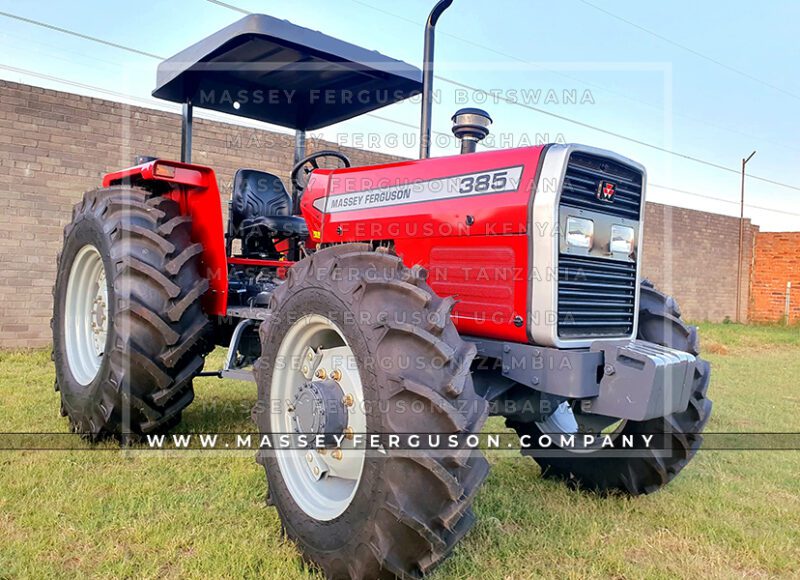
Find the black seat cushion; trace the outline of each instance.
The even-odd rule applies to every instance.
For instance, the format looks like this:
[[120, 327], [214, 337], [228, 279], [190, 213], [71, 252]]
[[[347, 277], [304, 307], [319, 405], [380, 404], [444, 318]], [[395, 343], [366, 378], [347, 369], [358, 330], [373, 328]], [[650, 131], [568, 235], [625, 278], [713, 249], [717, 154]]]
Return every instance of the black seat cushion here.
[[263, 228], [270, 237], [281, 238], [286, 237], [286, 238], [295, 236], [303, 238], [308, 237], [308, 230], [307, 225], [304, 219], [296, 216], [261, 216], [244, 220], [241, 225], [241, 229], [244, 236], [250, 235], [254, 230]]
[[291, 199], [279, 177], [270, 173], [248, 169], [241, 169], [236, 172], [234, 179], [232, 202], [231, 208], [233, 225], [238, 226], [246, 219], [265, 216], [291, 216]]
[[242, 256], [249, 257], [278, 259], [283, 256], [276, 246], [278, 241], [294, 238], [308, 238], [308, 229], [304, 219], [292, 215], [292, 201], [279, 177], [269, 173], [250, 169], [239, 169], [234, 178], [233, 191], [228, 229], [228, 251], [232, 252], [232, 240], [237, 238], [242, 240]]

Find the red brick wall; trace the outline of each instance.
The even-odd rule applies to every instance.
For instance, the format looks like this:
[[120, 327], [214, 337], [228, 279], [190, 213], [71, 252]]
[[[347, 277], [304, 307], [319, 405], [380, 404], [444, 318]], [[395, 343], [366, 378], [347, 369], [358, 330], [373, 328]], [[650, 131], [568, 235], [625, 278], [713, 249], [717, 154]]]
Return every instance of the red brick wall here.
[[795, 323], [800, 322], [800, 232], [762, 232], [757, 235], [754, 265], [751, 281], [750, 316], [752, 321], [765, 322], [786, 321], [787, 282], [791, 282], [788, 322]]
[[[179, 157], [180, 119], [178, 115], [0, 80], [0, 230], [0, 348], [47, 346], [50, 342], [51, 291], [55, 272], [55, 258], [61, 244], [62, 230], [84, 191], [98, 186], [105, 171], [129, 166], [137, 153], [173, 158]], [[683, 306], [685, 316], [695, 320], [721, 320], [735, 315], [735, 279], [739, 222], [734, 218], [648, 203], [645, 231], [644, 273], [665, 290], [675, 294]], [[274, 172], [286, 180], [293, 158], [294, 137], [196, 118], [192, 160], [216, 168], [223, 200], [229, 197], [233, 174], [239, 167], [254, 167]], [[396, 157], [347, 148], [348, 155], [359, 165], [391, 161]], [[333, 144], [308, 142], [309, 150], [337, 147]], [[752, 248], [752, 234], [746, 238], [746, 248]]]

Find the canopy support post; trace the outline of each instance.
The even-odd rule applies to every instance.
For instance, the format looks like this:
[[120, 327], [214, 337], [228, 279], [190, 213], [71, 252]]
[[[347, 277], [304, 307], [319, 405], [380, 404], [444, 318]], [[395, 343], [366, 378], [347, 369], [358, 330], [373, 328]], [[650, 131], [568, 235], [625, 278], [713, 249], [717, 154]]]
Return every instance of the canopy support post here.
[[[302, 159], [306, 156], [306, 134], [305, 130], [296, 129], [295, 134], [295, 140], [293, 160], [293, 167]], [[299, 247], [298, 242], [295, 238], [289, 239], [289, 259], [295, 261], [299, 259]], [[291, 204], [294, 215], [299, 215], [300, 211], [297, 188], [292, 183], [292, 197]]]
[[300, 160], [306, 156], [306, 134], [304, 130], [299, 130], [299, 129], [295, 131], [294, 163], [294, 164], [298, 163]]
[[191, 163], [192, 135], [193, 113], [193, 106], [191, 101], [187, 101], [182, 105], [181, 150], [181, 162], [186, 163]]

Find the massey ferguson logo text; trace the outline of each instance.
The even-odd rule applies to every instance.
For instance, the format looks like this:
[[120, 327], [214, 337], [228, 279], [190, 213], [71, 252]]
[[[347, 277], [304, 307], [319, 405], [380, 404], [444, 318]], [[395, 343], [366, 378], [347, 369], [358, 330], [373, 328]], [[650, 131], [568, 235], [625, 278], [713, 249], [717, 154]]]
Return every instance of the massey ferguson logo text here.
[[600, 181], [597, 192], [597, 198], [602, 201], [609, 202], [613, 202], [613, 198], [615, 194], [616, 188], [615, 184], [607, 181]]

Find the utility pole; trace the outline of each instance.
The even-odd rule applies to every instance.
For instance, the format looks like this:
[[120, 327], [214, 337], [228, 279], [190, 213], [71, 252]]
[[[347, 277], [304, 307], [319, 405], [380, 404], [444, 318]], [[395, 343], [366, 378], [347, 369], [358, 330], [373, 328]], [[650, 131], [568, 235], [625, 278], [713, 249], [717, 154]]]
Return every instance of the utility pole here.
[[739, 235], [738, 260], [737, 275], [736, 300], [736, 323], [740, 322], [741, 318], [740, 314], [741, 306], [742, 267], [743, 257], [744, 229], [744, 207], [745, 185], [745, 171], [746, 165], [756, 153], [754, 150], [748, 157], [742, 159], [741, 178], [741, 191], [740, 212]]

